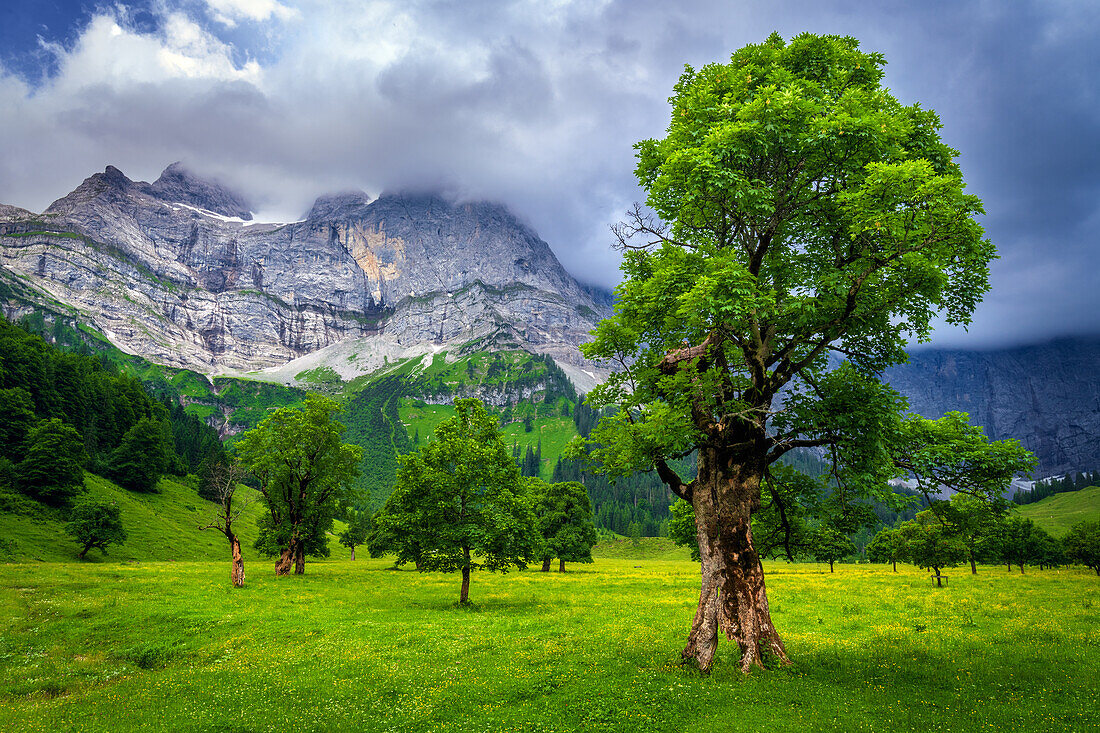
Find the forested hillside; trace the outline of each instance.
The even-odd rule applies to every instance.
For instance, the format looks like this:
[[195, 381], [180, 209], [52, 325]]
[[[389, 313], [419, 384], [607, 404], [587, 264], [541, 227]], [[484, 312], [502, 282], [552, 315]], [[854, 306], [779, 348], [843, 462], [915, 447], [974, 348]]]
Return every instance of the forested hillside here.
[[9, 322], [0, 318], [0, 489], [23, 493], [53, 505], [63, 505], [80, 492], [79, 469], [84, 467], [141, 491], [153, 491], [156, 478], [165, 473], [183, 475], [196, 469], [205, 456], [223, 451], [217, 432], [170, 400], [160, 401], [146, 390], [138, 379], [123, 373], [108, 360], [89, 355], [62, 351]]

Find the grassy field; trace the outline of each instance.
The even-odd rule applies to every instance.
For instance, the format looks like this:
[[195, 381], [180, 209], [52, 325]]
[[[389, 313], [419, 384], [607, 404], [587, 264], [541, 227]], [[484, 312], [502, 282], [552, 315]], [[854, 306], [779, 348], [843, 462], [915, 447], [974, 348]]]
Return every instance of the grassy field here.
[[1038, 525], [1056, 537], [1062, 536], [1075, 524], [1082, 521], [1100, 519], [1100, 487], [1089, 487], [1081, 490], [1057, 494], [1034, 503], [1020, 506], [1017, 510], [1020, 515], [1033, 520]]
[[795, 662], [791, 667], [741, 676], [730, 643], [721, 644], [715, 672], [706, 678], [676, 665], [697, 594], [697, 565], [684, 561], [601, 557], [568, 573], [475, 574], [470, 592], [475, 608], [457, 608], [458, 577], [393, 570], [384, 560], [311, 562], [305, 576], [275, 579], [269, 565], [249, 564], [247, 586], [237, 592], [228, 586], [227, 563], [13, 564], [0, 566], [0, 730], [126, 731], [144, 728], [180, 731], [831, 731], [1083, 731], [1100, 729], [1095, 686], [1100, 670], [1100, 603], [1095, 576], [1083, 569], [1009, 574], [997, 567], [952, 574], [948, 588], [933, 590], [925, 573], [906, 567], [840, 565], [832, 575], [825, 566], [768, 564], [772, 613]]

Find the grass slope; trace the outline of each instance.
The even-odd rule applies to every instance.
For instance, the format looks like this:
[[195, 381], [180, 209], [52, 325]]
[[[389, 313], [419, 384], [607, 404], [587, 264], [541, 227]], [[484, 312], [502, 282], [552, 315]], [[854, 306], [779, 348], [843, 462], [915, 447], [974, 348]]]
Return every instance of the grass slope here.
[[1072, 569], [1020, 575], [983, 567], [977, 576], [959, 573], [944, 590], [931, 589], [926, 574], [910, 568], [841, 565], [834, 574], [814, 565], [767, 564], [772, 612], [795, 662], [791, 667], [744, 677], [736, 670], [736, 649], [722, 641], [714, 674], [704, 678], [679, 666], [679, 654], [694, 612], [699, 566], [683, 561], [601, 559], [565, 574], [528, 571], [499, 576], [476, 573], [471, 588], [474, 609], [455, 608], [459, 579], [453, 575], [393, 572], [385, 561], [312, 563], [305, 576], [278, 579], [252, 570], [244, 590], [232, 590], [222, 563], [34, 564], [0, 566], [0, 726], [9, 731], [249, 730], [494, 731], [736, 731], [1085, 731], [1100, 726], [1094, 687], [1100, 668], [1100, 617], [1095, 575]]
[[[89, 551], [86, 563], [116, 563], [130, 561], [225, 561], [228, 569], [229, 551], [225, 537], [215, 530], [198, 531], [198, 524], [208, 524], [215, 514], [215, 505], [199, 497], [194, 490], [171, 477], [162, 479], [158, 486], [160, 493], [144, 494], [127, 491], [101, 477], [85, 473], [85, 480], [88, 496], [118, 504], [127, 538], [126, 544], [109, 546], [107, 556], [97, 549]], [[65, 532], [65, 522], [62, 513], [42, 508], [33, 515], [0, 512], [0, 560], [8, 562], [65, 562], [74, 560], [81, 547]], [[258, 534], [256, 520], [263, 510], [254, 490], [241, 489], [241, 499], [253, 500], [234, 526], [241, 539], [245, 564], [260, 562], [266, 567], [269, 561], [251, 548]], [[334, 557], [345, 558], [349, 552], [331, 537], [329, 547]]]
[[1082, 521], [1100, 519], [1100, 487], [1089, 487], [1077, 491], [1062, 493], [1051, 496], [1034, 503], [1021, 506], [1017, 509], [1019, 515], [1030, 519], [1054, 536], [1059, 537], [1063, 535], [1075, 524]]

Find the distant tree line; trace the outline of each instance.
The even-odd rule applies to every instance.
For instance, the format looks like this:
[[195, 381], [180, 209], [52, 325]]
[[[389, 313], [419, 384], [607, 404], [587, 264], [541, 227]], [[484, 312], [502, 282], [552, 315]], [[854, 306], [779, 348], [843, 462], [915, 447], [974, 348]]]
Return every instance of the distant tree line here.
[[867, 557], [873, 562], [891, 563], [896, 571], [896, 562], [908, 562], [939, 575], [942, 569], [968, 563], [972, 574], [977, 574], [977, 564], [1003, 564], [1010, 572], [1015, 565], [1022, 574], [1027, 566], [1036, 566], [1041, 570], [1076, 563], [1092, 568], [1100, 575], [1100, 522], [1080, 522], [1059, 541], [1029, 519], [1006, 514], [1002, 508], [956, 494], [950, 501], [939, 502], [931, 508], [916, 515], [914, 519], [880, 531], [867, 547]]

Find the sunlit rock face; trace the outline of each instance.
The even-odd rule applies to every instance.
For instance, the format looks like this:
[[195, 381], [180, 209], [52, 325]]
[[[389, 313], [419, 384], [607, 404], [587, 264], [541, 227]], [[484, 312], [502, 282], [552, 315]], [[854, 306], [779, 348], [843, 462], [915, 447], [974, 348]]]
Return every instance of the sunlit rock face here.
[[[174, 163], [153, 184], [132, 181], [114, 166], [92, 176], [41, 214], [0, 206], [0, 264], [45, 303], [72, 310], [106, 334], [119, 347], [161, 363], [209, 371], [258, 369], [280, 365], [345, 339], [383, 337], [388, 349], [458, 345], [479, 339], [498, 339], [584, 367], [585, 363], [576, 347], [609, 309], [607, 299], [584, 288], [564, 270], [547, 244], [503, 207], [488, 203], [453, 203], [433, 194], [386, 194], [373, 201], [361, 191], [320, 196], [302, 221], [288, 223], [255, 223], [245, 198]], [[9, 316], [36, 306], [24, 296], [5, 303]]]

